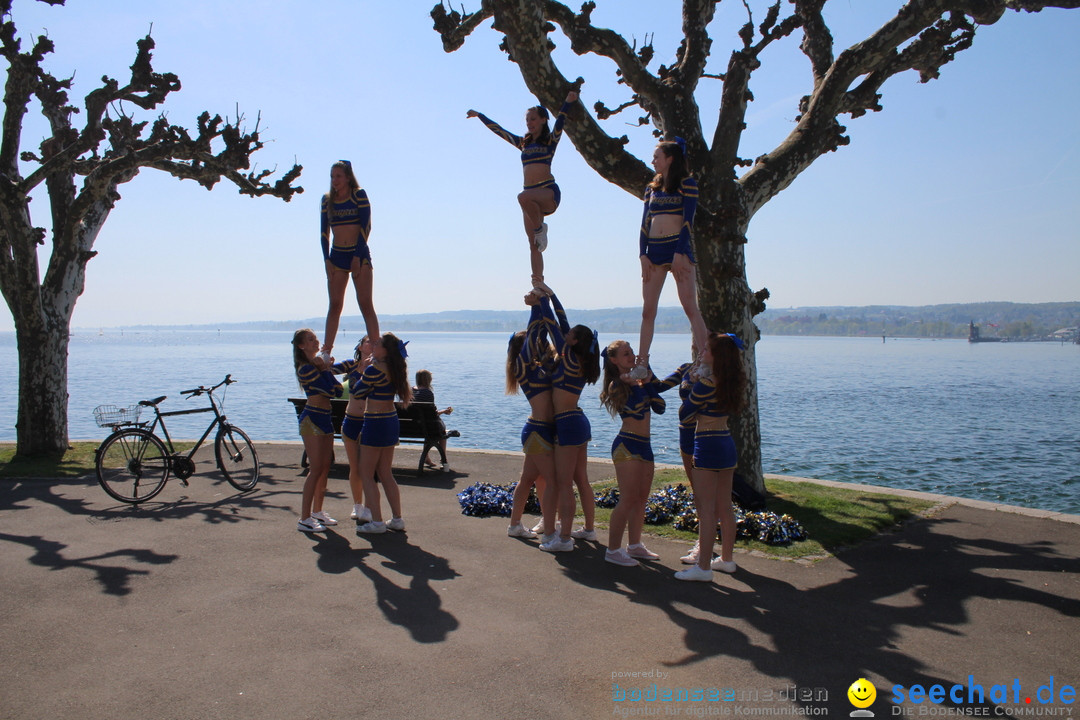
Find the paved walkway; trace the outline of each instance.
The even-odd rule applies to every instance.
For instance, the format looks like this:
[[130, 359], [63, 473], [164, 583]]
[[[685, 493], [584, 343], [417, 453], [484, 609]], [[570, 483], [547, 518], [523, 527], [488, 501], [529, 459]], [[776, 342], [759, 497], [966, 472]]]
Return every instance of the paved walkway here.
[[[241, 497], [212, 474], [194, 476], [188, 489], [174, 481], [143, 509], [118, 506], [90, 480], [0, 483], [0, 719], [239, 718], [597, 718], [626, 715], [702, 716], [797, 713], [849, 717], [848, 685], [863, 676], [877, 687], [876, 718], [951, 705], [889, 705], [894, 687], [965, 684], [982, 686], [985, 713], [999, 717], [1032, 708], [1065, 713], [1077, 705], [1042, 706], [1038, 701], [1080, 685], [1080, 525], [1072, 515], [1056, 520], [959, 502], [855, 549], [811, 565], [738, 554], [739, 572], [707, 584], [677, 582], [671, 577], [686, 546], [657, 538], [648, 543], [663, 559], [644, 568], [621, 568], [602, 562], [603, 545], [582, 542], [574, 553], [551, 555], [505, 535], [506, 519], [461, 516], [454, 493], [475, 482], [509, 483], [520, 471], [520, 455], [453, 451], [454, 473], [415, 476], [416, 450], [402, 449], [395, 465], [402, 490], [408, 532], [360, 539], [347, 521], [324, 536], [306, 536], [294, 530], [301, 485], [298, 444], [259, 444], [264, 478], [255, 492]], [[333, 477], [326, 508], [340, 517], [349, 513], [346, 481]], [[705, 702], [633, 700], [703, 687]], [[611, 476], [610, 464], [590, 463], [592, 478]]]

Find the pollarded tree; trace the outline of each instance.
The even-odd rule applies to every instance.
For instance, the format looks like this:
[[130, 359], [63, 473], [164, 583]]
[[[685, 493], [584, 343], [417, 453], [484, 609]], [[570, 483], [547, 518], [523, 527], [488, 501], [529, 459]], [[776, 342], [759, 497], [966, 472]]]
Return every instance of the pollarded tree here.
[[[1008, 9], [1036, 12], [1049, 7], [1078, 8], [1080, 0], [908, 0], [895, 16], [862, 41], [838, 52], [822, 13], [827, 0], [776, 0], [770, 5], [743, 0], [747, 21], [729, 34], [739, 39], [722, 74], [705, 70], [713, 48], [710, 27], [720, 0], [682, 0], [682, 39], [673, 64], [649, 71], [654, 52], [651, 42], [637, 49], [615, 31], [594, 26], [590, 17], [597, 3], [585, 2], [577, 13], [556, 0], [482, 0], [479, 10], [464, 14], [437, 4], [431, 14], [447, 52], [454, 52], [486, 19], [493, 19], [493, 28], [504, 36], [501, 47], [518, 66], [527, 88], [548, 108], [558, 108], [572, 84], [554, 63], [551, 35], [557, 29], [568, 38], [574, 54], [596, 54], [612, 61], [628, 94], [613, 111], [597, 101], [594, 116], [583, 107], [566, 122], [566, 133], [588, 164], [602, 177], [640, 198], [653, 170], [625, 149], [628, 139], [611, 137], [597, 123], [627, 108], [638, 106], [657, 136], [685, 138], [691, 171], [698, 180], [700, 196], [693, 237], [698, 264], [699, 303], [708, 327], [736, 332], [745, 342], [750, 381], [747, 409], [731, 423], [739, 454], [739, 471], [759, 489], [763, 489], [754, 347], [759, 335], [752, 318], [764, 310], [768, 290], [751, 291], [746, 280], [744, 246], [750, 221], [766, 203], [787, 187], [818, 158], [850, 142], [839, 119], [881, 110], [881, 87], [890, 77], [915, 70], [923, 83], [937, 77], [942, 67], [973, 42], [977, 25], [993, 25]], [[810, 77], [793, 129], [770, 152], [750, 160], [739, 155], [748, 103], [752, 100], [751, 82], [766, 49], [778, 42], [793, 42], [800, 37]], [[695, 94], [703, 78], [722, 82], [719, 107], [700, 107]], [[706, 137], [702, 121], [703, 110], [717, 123], [711, 137]], [[763, 10], [755, 25], [753, 5]]]
[[[241, 117], [231, 122], [205, 112], [198, 117], [194, 130], [170, 124], [163, 114], [151, 120], [138, 120], [128, 112], [153, 110], [181, 86], [175, 74], [154, 72], [151, 63], [152, 37], [140, 39], [129, 79], [123, 84], [107, 76], [86, 97], [81, 110], [67, 102], [72, 79], [58, 79], [43, 69], [42, 60], [54, 50], [51, 40], [40, 35], [29, 52], [23, 52], [11, 15], [11, 0], [0, 0], [0, 52], [8, 63], [0, 155], [0, 288], [14, 319], [19, 359], [19, 398], [17, 422], [17, 453], [24, 455], [61, 452], [67, 448], [67, 365], [70, 322], [77, 299], [84, 290], [87, 263], [95, 254], [94, 243], [119, 196], [118, 186], [134, 179], [143, 168], [153, 168], [183, 179], [192, 179], [210, 190], [222, 178], [236, 184], [241, 194], [252, 196], [272, 195], [287, 201], [303, 188], [292, 186], [302, 170], [296, 164], [277, 181], [267, 182], [271, 171], [252, 172], [249, 157], [262, 147], [257, 128], [251, 133], [240, 127]], [[36, 151], [22, 151], [24, 120], [35, 101], [48, 124], [49, 132]], [[30, 193], [43, 184], [48, 194], [51, 233], [33, 224], [30, 209]], [[38, 261], [38, 246], [50, 242], [51, 253], [43, 276]], [[82, 114], [82, 126], [74, 125], [75, 116]], [[39, 0], [61, 6], [65, 0]]]

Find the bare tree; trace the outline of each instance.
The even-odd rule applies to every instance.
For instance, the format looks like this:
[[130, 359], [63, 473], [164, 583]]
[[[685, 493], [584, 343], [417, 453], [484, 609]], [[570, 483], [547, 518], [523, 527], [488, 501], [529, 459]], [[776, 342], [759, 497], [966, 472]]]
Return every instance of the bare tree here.
[[[262, 147], [257, 126], [251, 133], [240, 127], [242, 116], [231, 122], [203, 111], [193, 130], [170, 124], [163, 114], [151, 120], [137, 120], [133, 112], [153, 110], [181, 86], [175, 74], [155, 72], [151, 65], [152, 37], [140, 39], [129, 79], [123, 84], [107, 76], [86, 96], [83, 109], [68, 103], [72, 79], [58, 79], [43, 69], [42, 60], [53, 51], [53, 42], [40, 35], [29, 52], [23, 52], [11, 15], [11, 0], [0, 0], [0, 51], [8, 63], [0, 155], [0, 289], [14, 317], [19, 359], [19, 399], [17, 423], [17, 452], [21, 455], [62, 452], [67, 448], [67, 363], [70, 322], [78, 296], [84, 291], [87, 263], [95, 254], [93, 244], [120, 195], [117, 187], [134, 179], [143, 168], [155, 168], [181, 179], [192, 179], [210, 190], [221, 178], [230, 181], [248, 196], [272, 195], [287, 201], [303, 188], [292, 186], [302, 170], [297, 164], [272, 184], [268, 179], [273, 170], [252, 171], [250, 156]], [[36, 151], [21, 151], [24, 120], [35, 100], [50, 130]], [[31, 192], [43, 183], [48, 194], [51, 234], [33, 224], [30, 210]], [[49, 241], [52, 249], [43, 277], [39, 266], [37, 247]], [[60, 6], [65, 0], [40, 0]], [[73, 123], [82, 114], [81, 128]], [[33, 168], [24, 177], [22, 167]]]
[[[699, 303], [708, 327], [737, 333], [746, 343], [750, 380], [747, 409], [731, 423], [739, 454], [739, 472], [759, 489], [763, 488], [754, 345], [760, 336], [752, 318], [764, 310], [769, 290], [751, 291], [746, 279], [744, 246], [750, 221], [759, 210], [820, 157], [850, 142], [840, 116], [859, 117], [869, 111], [880, 111], [881, 89], [887, 79], [907, 71], [918, 71], [922, 83], [937, 78], [942, 67], [973, 42], [977, 26], [994, 24], [1007, 9], [1037, 12], [1049, 7], [1078, 8], [1080, 0], [908, 0], [895, 16], [862, 41], [838, 52], [822, 13], [827, 0], [777, 0], [770, 5], [743, 0], [747, 21], [730, 36], [739, 38], [723, 73], [705, 71], [712, 49], [710, 29], [719, 0], [682, 0], [682, 39], [673, 65], [648, 70], [655, 53], [651, 41], [638, 48], [614, 31], [594, 26], [590, 17], [597, 3], [585, 2], [577, 13], [555, 0], [482, 0], [480, 9], [468, 14], [436, 4], [431, 13], [446, 52], [454, 52], [486, 19], [493, 19], [493, 28], [504, 36], [500, 48], [517, 64], [527, 88], [548, 108], [557, 108], [572, 84], [554, 63], [552, 33], [559, 29], [576, 55], [595, 54], [611, 60], [628, 95], [613, 110], [598, 101], [593, 108], [595, 117], [583, 107], [568, 120], [565, 130], [584, 159], [602, 177], [640, 198], [653, 173], [646, 164], [625, 149], [628, 137], [610, 137], [597, 122], [634, 106], [645, 112], [640, 124], [652, 125], [656, 136], [684, 138], [700, 194], [693, 236], [698, 260]], [[765, 51], [771, 44], [800, 37], [811, 80], [800, 102], [794, 128], [770, 152], [753, 159], [739, 155], [748, 103], [753, 100], [751, 81]], [[719, 107], [700, 108], [695, 96], [702, 79], [723, 83]], [[716, 126], [711, 138], [704, 135], [701, 111], [714, 114]], [[764, 11], [756, 24], [752, 4]]]

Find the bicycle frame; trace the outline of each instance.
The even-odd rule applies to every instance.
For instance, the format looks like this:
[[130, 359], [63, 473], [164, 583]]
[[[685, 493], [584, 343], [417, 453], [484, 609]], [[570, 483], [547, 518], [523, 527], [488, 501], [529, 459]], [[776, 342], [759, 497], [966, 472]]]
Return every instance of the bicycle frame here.
[[[213, 391], [230, 381], [230, 375], [224, 381], [210, 388], [197, 388], [190, 390], [181, 391], [181, 395], [188, 395], [190, 399], [206, 392], [210, 401], [210, 406], [183, 410], [167, 411], [163, 412], [158, 408], [156, 403], [145, 401], [139, 402], [153, 408], [155, 415], [154, 421], [146, 429], [153, 434], [159, 425], [166, 444], [171, 455], [183, 457], [190, 459], [215, 429], [226, 422], [226, 416], [221, 413], [213, 396]], [[203, 413], [213, 412], [215, 416], [213, 420], [199, 439], [186, 454], [178, 453], [163, 418]]]

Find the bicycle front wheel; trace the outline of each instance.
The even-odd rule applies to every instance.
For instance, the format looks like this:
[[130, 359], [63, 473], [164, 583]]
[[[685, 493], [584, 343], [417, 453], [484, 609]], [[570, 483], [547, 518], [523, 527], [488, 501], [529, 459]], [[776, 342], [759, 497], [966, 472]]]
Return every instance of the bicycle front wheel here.
[[124, 429], [109, 436], [98, 449], [96, 457], [96, 470], [99, 484], [110, 496], [122, 502], [137, 504], [153, 498], [164, 488], [169, 472], [169, 456], [163, 443], [154, 435], [144, 429]]
[[218, 466], [225, 478], [232, 486], [241, 491], [248, 491], [254, 488], [259, 478], [259, 461], [254, 447], [246, 433], [234, 426], [224, 424], [217, 434], [215, 442], [215, 452]]

